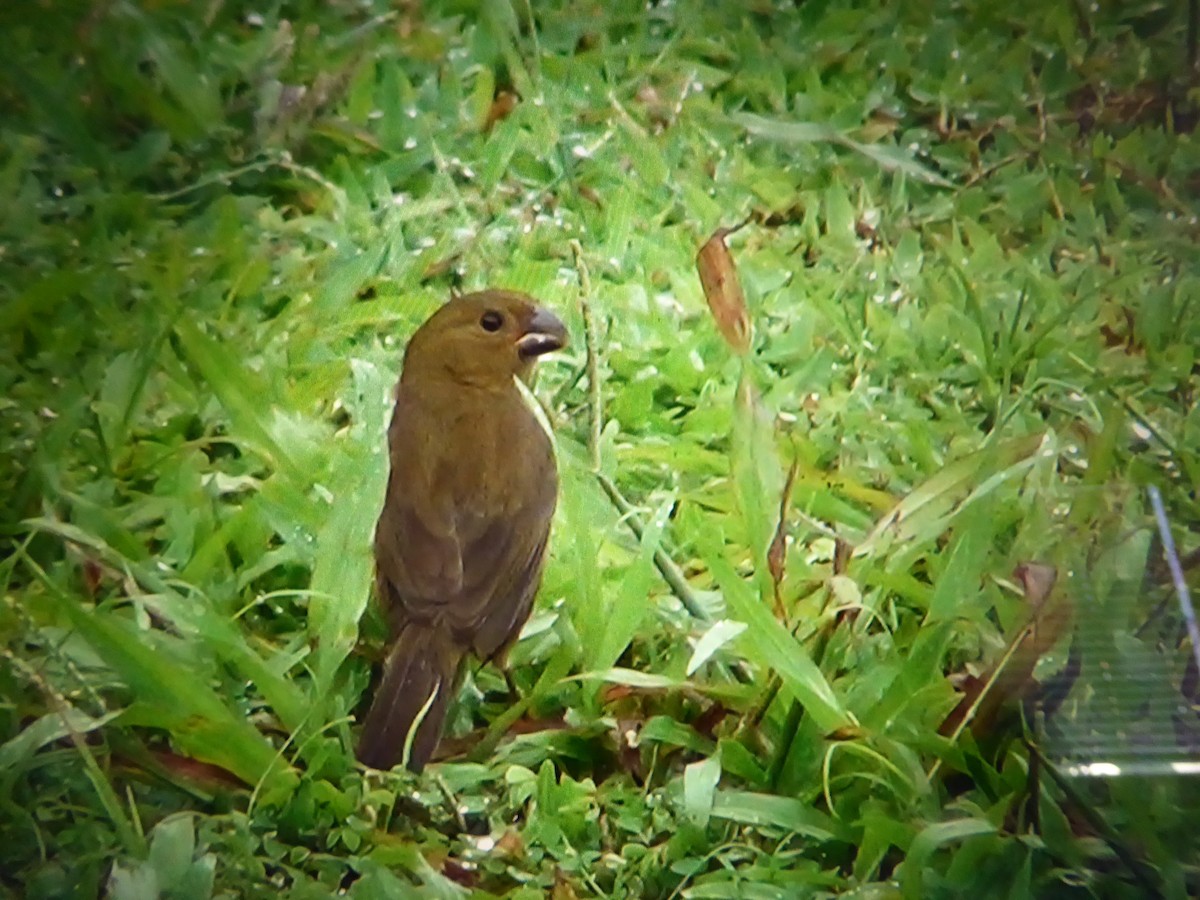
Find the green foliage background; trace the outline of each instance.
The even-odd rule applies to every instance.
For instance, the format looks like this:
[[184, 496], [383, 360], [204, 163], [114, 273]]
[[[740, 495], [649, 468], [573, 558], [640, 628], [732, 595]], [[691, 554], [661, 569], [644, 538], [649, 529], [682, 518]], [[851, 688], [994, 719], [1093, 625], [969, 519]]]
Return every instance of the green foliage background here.
[[[1198, 888], [1195, 784], [1181, 778], [1071, 785], [1038, 772], [1013, 720], [979, 741], [936, 734], [958, 697], [947, 674], [987, 669], [1030, 614], [1009, 573], [1031, 559], [1071, 572], [1077, 619], [1107, 622], [1116, 655], [1146, 651], [1136, 627], [1161, 591], [1143, 576], [1157, 564], [1141, 487], [1161, 486], [1186, 559], [1200, 541], [1196, 348], [1200, 348], [1197, 101], [1185, 66], [1184, 11], [1163, 3], [700, 3], [133, 3], [5, 4], [0, 127], [0, 429], [4, 535], [0, 733], [0, 887], [21, 897], [397, 896], [860, 897], [1187, 896]], [[407, 335], [451, 290], [492, 285], [529, 291], [563, 312], [576, 341], [542, 368], [538, 387], [558, 431], [564, 489], [541, 603], [512, 659], [523, 701], [510, 709], [499, 673], [485, 667], [468, 679], [450, 727], [462, 752], [420, 781], [354, 767], [351, 726], [382, 638], [369, 606], [370, 538], [382, 493], [386, 404]], [[695, 252], [715, 229], [750, 220], [730, 241], [756, 332], [751, 354], [737, 358], [715, 329], [696, 275]], [[767, 564], [787, 473], [794, 472], [779, 598]], [[507, 118], [490, 116], [499, 92], [520, 97]], [[597, 359], [589, 372], [583, 296]], [[518, 717], [539, 727], [504, 738]]]

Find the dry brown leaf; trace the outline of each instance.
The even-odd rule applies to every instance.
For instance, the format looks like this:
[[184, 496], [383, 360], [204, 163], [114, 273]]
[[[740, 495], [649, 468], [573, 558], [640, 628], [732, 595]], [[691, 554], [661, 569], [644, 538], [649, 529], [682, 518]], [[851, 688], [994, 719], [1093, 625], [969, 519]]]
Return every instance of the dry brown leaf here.
[[490, 107], [483, 128], [485, 133], [490, 132], [495, 124], [507, 118], [514, 110], [519, 100], [519, 96], [510, 91], [500, 90], [496, 94]]
[[738, 229], [718, 228], [697, 254], [697, 270], [711, 312], [719, 330], [725, 340], [737, 354], [744, 355], [749, 351], [752, 334], [751, 324], [734, 260], [724, 239]]
[[550, 894], [551, 900], [577, 900], [578, 894], [564, 872], [560, 869], [556, 869], [554, 882]]
[[[214, 791], [243, 787], [243, 782], [229, 771], [218, 766], [178, 754], [171, 750], [150, 750], [150, 761], [159, 766], [171, 777], [190, 783], [200, 788]], [[141, 768], [141, 760], [129, 759], [130, 768]], [[119, 756], [118, 761], [125, 762]]]

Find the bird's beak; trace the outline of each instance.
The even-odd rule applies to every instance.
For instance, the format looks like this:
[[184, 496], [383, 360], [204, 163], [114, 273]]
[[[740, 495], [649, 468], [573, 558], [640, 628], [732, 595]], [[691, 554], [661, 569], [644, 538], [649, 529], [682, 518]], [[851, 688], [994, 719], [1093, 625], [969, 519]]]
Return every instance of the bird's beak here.
[[564, 348], [569, 342], [567, 330], [559, 318], [545, 309], [538, 307], [526, 326], [524, 332], [517, 341], [518, 353], [523, 360], [531, 360], [543, 354]]

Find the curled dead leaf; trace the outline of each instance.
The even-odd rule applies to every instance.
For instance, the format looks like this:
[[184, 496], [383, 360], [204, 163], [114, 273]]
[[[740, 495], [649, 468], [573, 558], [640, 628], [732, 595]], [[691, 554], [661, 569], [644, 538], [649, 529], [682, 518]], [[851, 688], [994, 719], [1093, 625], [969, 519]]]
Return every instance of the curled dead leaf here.
[[518, 858], [524, 856], [525, 845], [520, 833], [512, 828], [508, 828], [495, 844], [495, 851], [497, 855]]
[[1032, 613], [1036, 616], [1041, 610], [1057, 579], [1057, 570], [1052, 566], [1035, 562], [1019, 564], [1014, 570], [1013, 577], [1021, 586]]
[[741, 356], [749, 351], [752, 334], [751, 324], [734, 260], [725, 242], [725, 238], [737, 229], [720, 228], [716, 230], [697, 254], [697, 270], [711, 313], [722, 336], [732, 349]]
[[651, 84], [644, 84], [638, 88], [636, 95], [637, 99], [641, 102], [648, 105], [662, 103], [661, 99], [655, 87]]

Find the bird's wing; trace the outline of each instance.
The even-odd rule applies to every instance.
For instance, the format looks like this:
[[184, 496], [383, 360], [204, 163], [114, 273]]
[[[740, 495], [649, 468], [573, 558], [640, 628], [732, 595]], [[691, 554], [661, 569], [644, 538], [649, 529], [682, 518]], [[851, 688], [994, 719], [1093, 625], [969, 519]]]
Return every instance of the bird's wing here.
[[412, 618], [430, 622], [438, 618], [438, 608], [460, 592], [463, 584], [463, 549], [458, 536], [452, 497], [437, 489], [437, 462], [439, 451], [436, 435], [421, 424], [423, 410], [402, 387], [397, 393], [397, 400], [389, 430], [390, 474], [375, 537], [375, 552], [378, 593], [384, 609], [395, 631]]
[[[557, 494], [557, 480], [550, 442], [536, 422], [522, 423], [494, 441], [479, 434], [480, 458], [522, 460], [522, 465], [509, 467], [505, 489], [489, 492], [475, 485], [456, 491], [441, 490], [457, 473], [483, 470], [463, 470], [461, 457], [446, 458], [440, 446], [426, 443], [426, 433], [410, 426], [407, 406], [401, 398], [391, 430], [392, 466], [385, 503], [377, 527], [375, 546], [379, 595], [395, 632], [409, 621], [447, 624], [459, 645], [472, 647], [480, 657], [490, 658], [511, 642], [527, 616], [539, 584], [544, 554]], [[489, 452], [492, 444], [502, 442], [505, 451]]]
[[452, 516], [418, 501], [411, 493], [404, 491], [393, 473], [375, 534], [376, 574], [380, 600], [394, 628], [413, 618], [431, 621], [438, 618], [438, 608], [461, 591], [463, 583], [462, 550], [453, 526]]
[[463, 587], [453, 608], [451, 620], [456, 630], [480, 658], [488, 659], [505, 649], [512, 641], [527, 617], [539, 585], [555, 499], [555, 479], [552, 471], [541, 487], [514, 514], [492, 520], [464, 546], [465, 553]]

